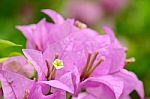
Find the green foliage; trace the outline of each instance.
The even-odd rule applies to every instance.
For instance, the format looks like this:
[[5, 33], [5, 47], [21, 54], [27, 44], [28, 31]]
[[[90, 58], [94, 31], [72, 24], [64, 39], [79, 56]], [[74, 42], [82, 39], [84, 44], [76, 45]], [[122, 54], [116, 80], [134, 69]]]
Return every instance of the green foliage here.
[[[15, 49], [13, 52], [13, 50], [8, 53], [4, 53], [7, 52], [8, 52], [9, 49], [13, 49], [18, 48], [16, 47], [22, 48], [22, 45], [19, 45], [14, 43], [7, 40], [4, 40], [0, 39], [0, 52], [1, 52], [0, 55], [3, 56], [1, 54], [5, 54], [1, 59], [0, 57], [0, 62], [4, 61], [9, 57], [13, 56], [17, 56], [22, 55], [20, 53], [15, 51]], [[4, 56], [5, 56], [5, 57], [4, 58]]]
[[150, 34], [150, 28], [149, 30], [150, 24], [150, 19], [149, 21], [150, 14], [149, 8], [150, 9], [149, 3], [150, 5], [150, 0], [129, 0], [130, 2], [130, 4], [124, 12], [117, 18], [116, 25], [116, 30], [118, 34], [118, 36], [123, 36], [128, 42], [128, 49], [129, 47], [128, 57], [132, 57], [133, 55], [136, 59], [136, 61], [134, 64], [127, 66], [128, 69], [136, 73], [141, 80], [143, 81], [145, 88], [145, 94], [146, 96], [150, 96], [150, 76], [149, 69], [150, 63], [149, 59], [150, 55]]
[[12, 47], [12, 46], [15, 47], [21, 47], [23, 45], [19, 45], [14, 43], [7, 40], [4, 40], [0, 39], [0, 50], [4, 50], [5, 48]]
[[[128, 69], [136, 73], [140, 79], [144, 82], [145, 88], [145, 95], [150, 97], [150, 74], [149, 69], [150, 63], [149, 59], [150, 59], [150, 29], [149, 30], [150, 24], [150, 10], [149, 12], [150, 6], [150, 0], [128, 0], [129, 2], [127, 9], [121, 13], [121, 15], [116, 18], [115, 22], [116, 32], [118, 37], [123, 37], [125, 40], [127, 44], [128, 50], [129, 48], [128, 57], [134, 57], [136, 58], [136, 62], [134, 64], [127, 66]], [[48, 18], [49, 21], [51, 21], [47, 16], [41, 13], [41, 9], [47, 8], [53, 9], [61, 13], [65, 12], [63, 8], [63, 5], [68, 2], [65, 2], [68, 0], [1, 0], [0, 3], [0, 39], [6, 39], [12, 41], [12, 42], [7, 41], [1, 42], [0, 43], [0, 57], [6, 57], [3, 59], [0, 59], [1, 60], [5, 60], [5, 58], [9, 57], [10, 56], [19, 55], [15, 53], [12, 54], [12, 52], [22, 53], [22, 48], [25, 48], [25, 43], [26, 41], [22, 33], [15, 29], [15, 26], [19, 24], [26, 24], [37, 23], [40, 19], [44, 17]], [[25, 8], [30, 8], [32, 12], [33, 13], [29, 16], [27, 15], [31, 13], [24, 13]], [[24, 18], [27, 18], [30, 17], [28, 20]], [[20, 45], [24, 45], [21, 48]], [[1, 50], [1, 49], [5, 49], [6, 50]], [[20, 44], [18, 45], [15, 44]]]

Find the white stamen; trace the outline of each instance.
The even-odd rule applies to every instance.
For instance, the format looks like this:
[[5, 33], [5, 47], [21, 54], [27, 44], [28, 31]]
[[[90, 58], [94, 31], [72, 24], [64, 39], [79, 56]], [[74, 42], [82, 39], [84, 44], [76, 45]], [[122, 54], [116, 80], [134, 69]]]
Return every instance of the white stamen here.
[[53, 65], [56, 69], [60, 69], [64, 67], [63, 61], [59, 59], [55, 59], [53, 63]]

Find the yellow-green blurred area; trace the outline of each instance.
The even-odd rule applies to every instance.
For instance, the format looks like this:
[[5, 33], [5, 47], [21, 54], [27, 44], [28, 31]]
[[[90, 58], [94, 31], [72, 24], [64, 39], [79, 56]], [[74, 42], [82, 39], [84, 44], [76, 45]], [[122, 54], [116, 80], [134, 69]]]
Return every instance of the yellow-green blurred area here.
[[[26, 41], [24, 37], [15, 27], [17, 25], [22, 25], [36, 23], [41, 19], [44, 17], [48, 18], [47, 16], [41, 13], [41, 9], [52, 9], [62, 14], [66, 17], [74, 17], [79, 20], [87, 22], [88, 25], [98, 31], [100, 31], [103, 24], [109, 24], [114, 30], [117, 36], [123, 44], [127, 47], [128, 47], [128, 53], [127, 57], [129, 58], [131, 57], [135, 57], [136, 61], [135, 63], [127, 66], [126, 68], [136, 73], [139, 78], [143, 81], [145, 89], [145, 95], [146, 97], [150, 97], [150, 0], [128, 0], [125, 5], [121, 5], [119, 6], [124, 6], [124, 8], [120, 8], [120, 7], [116, 8], [117, 10], [111, 12], [110, 9], [111, 10], [117, 6], [116, 3], [112, 3], [112, 5], [102, 4], [104, 0], [100, 0], [99, 4], [99, 8], [97, 4], [93, 6], [97, 6], [97, 12], [94, 10], [85, 9], [85, 10], [89, 11], [89, 15], [89, 16], [93, 15], [88, 24], [88, 19], [86, 20], [85, 21], [82, 12], [76, 14], [75, 10], [71, 10], [76, 8], [77, 7], [78, 8], [79, 3], [71, 2], [71, 0], [0, 0], [0, 39], [3, 39], [8, 40], [20, 45], [23, 45], [23, 47], [11, 47], [4, 50], [0, 51], [0, 58], [4, 57], [9, 56], [12, 51], [15, 52], [21, 52], [21, 48], [25, 48], [25, 41]], [[80, 6], [82, 6], [81, 11], [82, 9], [84, 13], [84, 6], [88, 0], [82, 0], [82, 2]], [[92, 18], [93, 18], [94, 21], [96, 17], [100, 17], [96, 20], [97, 21], [92, 23]], [[97, 2], [98, 0], [90, 0], [93, 2]], [[111, 6], [109, 10], [106, 8], [110, 6]], [[116, 0], [110, 0], [109, 1], [113, 2]], [[91, 9], [95, 9], [94, 7], [92, 8], [91, 6]], [[87, 13], [84, 15], [88, 16]], [[118, 9], [122, 9], [120, 10], [118, 12]], [[78, 17], [78, 15], [80, 16], [82, 17]], [[80, 3], [80, 0], [76, 0], [79, 1]], [[118, 0], [121, 1], [123, 0]], [[84, 17], [87, 18], [89, 17]]]

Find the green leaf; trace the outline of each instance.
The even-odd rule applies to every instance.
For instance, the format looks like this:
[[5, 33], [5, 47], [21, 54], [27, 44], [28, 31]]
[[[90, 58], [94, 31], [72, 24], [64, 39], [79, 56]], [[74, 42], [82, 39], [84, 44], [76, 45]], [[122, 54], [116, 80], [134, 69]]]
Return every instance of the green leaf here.
[[0, 39], [0, 49], [4, 49], [8, 47], [21, 47], [23, 45], [19, 45], [9, 41]]
[[9, 55], [9, 57], [14, 56], [23, 56], [23, 54], [18, 52], [11, 52]]

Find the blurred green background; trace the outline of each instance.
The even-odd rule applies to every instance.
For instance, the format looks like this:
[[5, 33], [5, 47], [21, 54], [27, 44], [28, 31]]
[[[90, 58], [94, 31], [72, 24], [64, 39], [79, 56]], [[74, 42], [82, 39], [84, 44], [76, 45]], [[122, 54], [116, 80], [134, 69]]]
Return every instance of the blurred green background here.
[[[111, 25], [116, 33], [117, 37], [127, 46], [129, 50], [128, 53], [128, 57], [135, 57], [137, 61], [133, 64], [127, 66], [127, 70], [128, 69], [136, 73], [140, 79], [144, 82], [145, 91], [145, 95], [146, 97], [150, 97], [150, 67], [149, 69], [150, 63], [150, 13], [149, 8], [150, 10], [150, 0], [129, 0], [126, 4], [122, 10], [122, 8], [118, 8], [116, 9], [121, 9], [120, 11], [116, 12], [106, 11], [104, 11], [109, 9], [102, 9], [101, 7], [101, 12], [103, 12], [101, 19], [96, 23], [91, 23], [94, 25], [88, 25], [90, 26], [98, 31], [100, 31], [103, 24], [107, 24]], [[69, 15], [69, 11], [71, 8], [67, 5], [71, 5], [71, 1], [69, 0], [0, 0], [0, 39], [3, 39], [11, 41], [21, 45], [23, 45], [23, 47], [15, 48], [14, 47], [8, 48], [4, 50], [0, 50], [0, 57], [4, 57], [9, 56], [12, 51], [21, 52], [21, 48], [25, 48], [25, 41], [26, 41], [24, 37], [15, 27], [16, 25], [37, 23], [42, 18], [47, 16], [41, 13], [41, 9], [48, 8], [52, 9], [62, 14], [66, 17], [70, 16], [76, 18], [76, 17], [77, 16]], [[97, 2], [99, 0], [90, 0], [93, 2]], [[112, 4], [112, 7], [115, 7], [117, 5]], [[103, 6], [100, 4], [104, 2], [99, 2], [100, 6]], [[108, 0], [112, 2], [114, 1], [112, 0]], [[83, 2], [81, 6], [85, 4], [84, 3]], [[78, 7], [78, 5], [76, 6], [74, 7]], [[83, 20], [85, 19], [81, 19], [81, 21]], [[87, 22], [87, 24], [91, 24], [89, 23]], [[78, 19], [80, 20], [80, 18], [77, 18]]]

